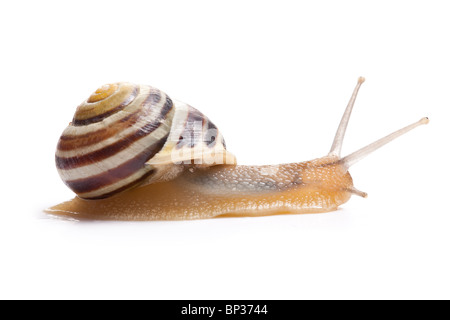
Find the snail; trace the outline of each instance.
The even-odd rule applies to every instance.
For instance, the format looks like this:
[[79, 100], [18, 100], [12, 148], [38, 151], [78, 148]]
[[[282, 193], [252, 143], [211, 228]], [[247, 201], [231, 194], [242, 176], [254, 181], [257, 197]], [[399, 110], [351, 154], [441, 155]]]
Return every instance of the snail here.
[[316, 213], [333, 211], [349, 200], [352, 195], [367, 197], [366, 193], [355, 188], [348, 170], [352, 165], [380, 147], [422, 124], [428, 123], [428, 118], [423, 118], [342, 158], [341, 149], [348, 122], [360, 87], [365, 79], [360, 77], [341, 120], [329, 153], [324, 157], [305, 162], [259, 166], [237, 165], [235, 156], [227, 150], [225, 140], [216, 126], [198, 110], [184, 103], [172, 99], [165, 93], [151, 86], [126, 83], [116, 83], [102, 86], [77, 108], [73, 120], [65, 130], [59, 140], [55, 156], [57, 169], [64, 183], [78, 195], [74, 199], [47, 209], [49, 213], [83, 219], [122, 220], [173, 220], [196, 219], [230, 216], [260, 216], [290, 213]]

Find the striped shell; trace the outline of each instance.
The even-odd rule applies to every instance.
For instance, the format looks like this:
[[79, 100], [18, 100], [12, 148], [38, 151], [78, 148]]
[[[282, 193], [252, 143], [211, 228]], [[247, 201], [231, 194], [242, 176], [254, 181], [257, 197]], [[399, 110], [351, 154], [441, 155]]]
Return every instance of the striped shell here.
[[235, 157], [225, 149], [225, 141], [215, 125], [205, 116], [194, 108], [184, 103], [173, 101], [163, 92], [151, 86], [126, 83], [116, 83], [103, 86], [97, 90], [84, 102], [78, 107], [72, 121], [62, 134], [57, 146], [56, 157], [56, 165], [63, 182], [81, 198], [90, 199], [106, 198], [124, 190], [140, 185], [172, 179], [178, 175], [187, 165], [211, 166], [221, 164], [236, 164]]

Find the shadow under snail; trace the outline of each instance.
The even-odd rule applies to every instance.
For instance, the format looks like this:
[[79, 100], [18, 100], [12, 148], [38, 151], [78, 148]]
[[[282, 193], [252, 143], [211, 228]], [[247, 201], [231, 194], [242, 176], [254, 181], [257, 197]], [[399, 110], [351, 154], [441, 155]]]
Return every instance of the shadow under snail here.
[[364, 78], [360, 77], [337, 130], [330, 152], [324, 157], [305, 162], [259, 166], [237, 165], [235, 156], [226, 149], [225, 141], [216, 126], [198, 110], [184, 103], [172, 100], [163, 92], [151, 86], [122, 83], [109, 84], [100, 88], [78, 107], [72, 121], [64, 131], [57, 145], [56, 158], [57, 169], [64, 183], [78, 195], [72, 200], [45, 210], [49, 213], [80, 219], [125, 220], [176, 220], [209, 218], [223, 216], [261, 216], [277, 214], [326, 212], [335, 210], [350, 199], [351, 195], [368, 196], [355, 188], [348, 170], [353, 164], [378, 148], [418, 126], [428, 123], [428, 118], [424, 118], [344, 157], [340, 155], [344, 136], [356, 97]]

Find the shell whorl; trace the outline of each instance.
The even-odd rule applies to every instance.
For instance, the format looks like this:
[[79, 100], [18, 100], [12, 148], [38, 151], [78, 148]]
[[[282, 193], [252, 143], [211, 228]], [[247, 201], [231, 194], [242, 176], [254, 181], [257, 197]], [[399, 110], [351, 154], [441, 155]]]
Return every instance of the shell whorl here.
[[[229, 163], [235, 163], [235, 157], [225, 151], [223, 138], [218, 131], [212, 142], [210, 137], [205, 137], [203, 133], [195, 138], [193, 143], [185, 144], [186, 130], [190, 130], [193, 120], [201, 120], [202, 128], [216, 128], [207, 118], [194, 108], [181, 103], [175, 104], [165, 93], [151, 86], [122, 83], [114, 83], [102, 87], [95, 91], [88, 99], [78, 106], [72, 121], [62, 134], [58, 143], [55, 157], [57, 169], [64, 183], [80, 197], [87, 199], [96, 199], [105, 198], [143, 183], [148, 183], [159, 178], [167, 171], [171, 171], [174, 166], [173, 151], [179, 149], [192, 148], [200, 141], [207, 143], [208, 148], [225, 157]], [[179, 160], [184, 161], [198, 157], [194, 152], [184, 152]]]

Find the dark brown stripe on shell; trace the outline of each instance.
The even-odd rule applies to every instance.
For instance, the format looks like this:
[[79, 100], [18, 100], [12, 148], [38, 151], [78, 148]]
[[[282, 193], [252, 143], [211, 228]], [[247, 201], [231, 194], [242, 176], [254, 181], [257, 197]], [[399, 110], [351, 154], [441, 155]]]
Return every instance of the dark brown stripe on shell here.
[[142, 104], [142, 109], [148, 109], [150, 113], [150, 111], [153, 106], [154, 105], [160, 102], [161, 98], [161, 95], [164, 94], [166, 99], [166, 100], [163, 106], [160, 111], [160, 116], [159, 114], [157, 121], [158, 119], [160, 120], [164, 119], [166, 114], [173, 108], [173, 103], [169, 96], [165, 95], [165, 94], [158, 90], [159, 91], [154, 91], [149, 93], [149, 95]]
[[135, 99], [139, 92], [139, 88], [137, 85], [134, 89], [122, 103], [118, 106], [106, 112], [91, 118], [85, 119], [75, 119], [75, 117], [72, 121], [72, 125], [75, 126], [82, 126], [103, 121], [106, 118], [118, 112], [127, 106]]
[[[142, 115], [142, 110], [140, 107], [138, 110], [112, 124], [107, 128], [103, 128], [96, 131], [80, 135], [70, 136], [72, 135], [62, 135], [58, 143], [57, 149], [63, 151], [68, 151], [93, 145], [112, 137], [135, 124]], [[172, 109], [173, 105], [172, 100], [166, 95], [167, 100], [160, 113], [165, 116], [159, 119], [164, 119], [167, 113]], [[149, 97], [142, 103], [148, 108], [151, 101], [155, 101], [155, 96]]]
[[130, 189], [139, 185], [149, 177], [155, 173], [157, 169], [153, 169], [148, 172], [138, 179], [126, 185], [111, 192], [95, 197], [86, 198], [86, 199], [93, 200], [98, 200], [107, 198], [117, 194], [123, 191]]
[[224, 148], [225, 150], [226, 148], [226, 143], [223, 137], [222, 136], [222, 141], [221, 142]]
[[156, 104], [160, 102], [161, 98], [161, 92], [159, 89], [153, 88], [152, 89], [149, 94], [149, 96], [146, 100], [147, 103]]
[[83, 155], [66, 158], [55, 156], [56, 168], [65, 170], [85, 166], [95, 162], [99, 162], [116, 154], [124, 150], [137, 141], [153, 133], [156, 129], [160, 127], [162, 123], [166, 118], [168, 114], [172, 109], [172, 102], [168, 100], [158, 116], [158, 118], [135, 131], [126, 137], [116, 142], [101, 149]]
[[133, 126], [138, 120], [141, 115], [141, 111], [139, 110], [134, 112], [112, 124], [107, 128], [103, 128], [93, 132], [88, 133], [81, 135], [62, 135], [58, 143], [57, 149], [63, 151], [67, 151], [89, 146], [96, 144], [100, 142], [116, 135], [124, 130], [129, 127]]
[[141, 169], [142, 169], [145, 163], [162, 149], [169, 135], [166, 136], [156, 143], [151, 146], [135, 157], [113, 169], [107, 171], [103, 173], [87, 178], [69, 181], [65, 181], [66, 185], [73, 190], [76, 194], [91, 192], [115, 183], [130, 176]]
[[[173, 103], [171, 99], [167, 96], [166, 97], [166, 101], [162, 109], [161, 110], [160, 114], [165, 115], [171, 111], [173, 107]], [[164, 119], [160, 117], [160, 120]]]
[[[209, 148], [214, 148], [218, 134], [217, 126], [213, 123], [207, 118], [199, 111], [192, 107], [190, 107], [185, 125], [185, 128], [182, 133], [176, 146], [178, 150], [179, 149], [185, 146], [192, 148], [194, 148], [199, 142], [205, 144]], [[201, 123], [201, 132], [194, 132], [197, 126], [194, 124]], [[206, 126], [206, 132], [203, 131]]]
[[205, 141], [205, 145], [206, 144], [208, 148], [214, 148], [214, 147], [216, 144], [217, 134], [218, 136], [218, 130], [216, 126], [208, 119], [207, 128], [207, 133], [205, 137], [205, 139], [210, 139], [207, 141]]
[[[201, 135], [203, 134], [203, 127], [205, 119], [205, 116], [195, 108], [189, 106], [189, 110], [184, 129], [180, 136], [176, 146], [177, 149], [183, 148], [185, 146], [192, 148], [202, 139]], [[196, 123], [201, 123], [201, 132], [195, 132], [196, 127]]]

